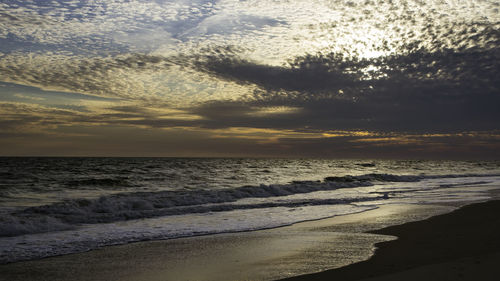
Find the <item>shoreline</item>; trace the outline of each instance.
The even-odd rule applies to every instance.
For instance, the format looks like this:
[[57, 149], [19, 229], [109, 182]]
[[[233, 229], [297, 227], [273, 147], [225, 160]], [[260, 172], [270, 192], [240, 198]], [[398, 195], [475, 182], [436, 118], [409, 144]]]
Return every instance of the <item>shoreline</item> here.
[[322, 272], [297, 276], [280, 280], [294, 281], [305, 280], [341, 280], [345, 281], [354, 280], [420, 280], [424, 278], [428, 280], [497, 280], [499, 271], [497, 267], [500, 262], [500, 242], [498, 238], [500, 234], [500, 219], [497, 215], [500, 211], [500, 200], [494, 200], [467, 205], [452, 212], [432, 217], [425, 220], [410, 222], [400, 225], [391, 226], [370, 232], [378, 234], [398, 236], [398, 240], [377, 243], [375, 254], [368, 260], [352, 264], [341, 268], [328, 270]]
[[457, 207], [450, 205], [422, 205], [392, 204], [364, 212], [305, 222], [272, 229], [191, 237], [167, 240], [139, 242], [122, 245], [105, 247], [92, 251], [0, 265], [0, 280], [148, 280], [275, 280], [307, 273], [319, 272], [333, 268], [338, 268], [370, 258], [373, 253], [375, 243], [394, 239], [395, 237], [365, 232], [410, 221], [421, 220], [442, 213], [447, 213]]

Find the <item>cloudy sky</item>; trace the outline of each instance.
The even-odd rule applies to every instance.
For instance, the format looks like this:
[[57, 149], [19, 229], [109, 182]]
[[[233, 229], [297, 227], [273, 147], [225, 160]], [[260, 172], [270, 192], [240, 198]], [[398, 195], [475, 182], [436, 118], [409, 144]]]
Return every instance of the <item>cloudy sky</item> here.
[[500, 1], [496, 0], [197, 0], [99, 0], [79, 1], [5, 0], [0, 2], [0, 155], [109, 156], [243, 156], [396, 158], [499, 158], [500, 153]]

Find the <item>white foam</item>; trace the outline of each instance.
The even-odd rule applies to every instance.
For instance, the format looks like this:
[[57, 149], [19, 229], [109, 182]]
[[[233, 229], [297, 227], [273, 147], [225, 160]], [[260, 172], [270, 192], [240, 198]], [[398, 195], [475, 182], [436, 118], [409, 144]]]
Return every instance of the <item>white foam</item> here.
[[252, 209], [242, 209], [224, 212], [178, 215], [150, 219], [132, 220], [124, 222], [85, 225], [73, 230], [0, 238], [0, 263], [17, 261], [85, 251], [104, 246], [122, 244], [137, 241], [165, 239], [199, 235], [262, 229], [288, 225], [296, 222], [322, 218], [351, 213], [359, 212], [375, 208], [371, 206], [360, 206], [340, 204], [339, 205], [305, 206], [295, 208], [283, 207]]

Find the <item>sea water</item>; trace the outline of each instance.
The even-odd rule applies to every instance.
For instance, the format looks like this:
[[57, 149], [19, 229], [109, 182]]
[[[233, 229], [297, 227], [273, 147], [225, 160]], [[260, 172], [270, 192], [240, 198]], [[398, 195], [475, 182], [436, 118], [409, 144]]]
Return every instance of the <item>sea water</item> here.
[[384, 204], [407, 203], [411, 204], [460, 203], [488, 200], [490, 196], [489, 190], [500, 187], [500, 161], [442, 161], [279, 159], [113, 158], [0, 158], [0, 263], [4, 263], [85, 251], [105, 246], [139, 241], [165, 239], [219, 233], [256, 230], [289, 225], [297, 222], [367, 211]]

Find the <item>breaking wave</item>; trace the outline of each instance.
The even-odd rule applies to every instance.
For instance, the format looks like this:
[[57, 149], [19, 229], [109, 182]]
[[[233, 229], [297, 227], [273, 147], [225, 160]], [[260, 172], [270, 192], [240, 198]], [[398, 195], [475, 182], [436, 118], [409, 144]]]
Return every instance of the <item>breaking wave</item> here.
[[[245, 204], [233, 204], [238, 200], [248, 198], [265, 198], [285, 196], [311, 192], [371, 186], [378, 182], [414, 182], [430, 178], [447, 178], [493, 176], [472, 174], [462, 175], [419, 176], [411, 175], [371, 174], [357, 176], [327, 177], [322, 181], [294, 181], [288, 184], [246, 186], [230, 189], [208, 190], [145, 192], [125, 193], [105, 196], [95, 199], [70, 199], [53, 204], [26, 208], [0, 217], [0, 236], [11, 236], [71, 229], [81, 224], [98, 223], [107, 223], [111, 222], [171, 215], [227, 211], [238, 209], [252, 209], [274, 207], [293, 207], [311, 205], [325, 205], [346, 204], [376, 200], [387, 199], [387, 194], [373, 194], [363, 197], [336, 199], [298, 199], [282, 201], [274, 201]], [[110, 182], [106, 181], [97, 183], [105, 184]]]

